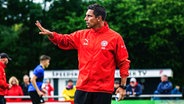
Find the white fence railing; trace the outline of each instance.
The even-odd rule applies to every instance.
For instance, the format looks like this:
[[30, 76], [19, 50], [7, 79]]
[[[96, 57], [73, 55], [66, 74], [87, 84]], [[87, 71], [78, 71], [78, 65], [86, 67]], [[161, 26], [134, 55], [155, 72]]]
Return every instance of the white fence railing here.
[[[5, 98], [30, 98], [30, 96], [5, 96]], [[65, 98], [62, 96], [43, 96], [43, 98]]]
[[[182, 94], [145, 94], [137, 96], [131, 95], [125, 97], [132, 97], [145, 98], [159, 97], [167, 97], [165, 98], [169, 97], [167, 98], [171, 97], [175, 97], [180, 98], [182, 97]], [[114, 97], [115, 97], [115, 95], [111, 96]]]
[[[168, 97], [169, 98], [170, 97], [175, 98], [173, 97], [181, 98], [182, 96], [182, 94], [166, 94], [168, 95], [162, 94], [141, 94], [143, 95], [135, 96], [132, 95], [128, 96], [125, 97], [134, 97], [145, 98], [158, 97]], [[30, 96], [5, 96], [5, 98], [30, 98]], [[42, 96], [45, 98], [65, 98], [62, 96]], [[111, 96], [114, 97], [115, 97], [115, 95]]]

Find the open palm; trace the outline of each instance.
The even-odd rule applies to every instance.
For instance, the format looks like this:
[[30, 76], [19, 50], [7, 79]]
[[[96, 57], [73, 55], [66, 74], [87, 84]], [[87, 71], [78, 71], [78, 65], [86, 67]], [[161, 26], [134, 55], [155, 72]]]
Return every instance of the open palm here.
[[41, 32], [39, 32], [39, 34], [46, 35], [52, 35], [52, 32], [48, 30], [43, 27], [42, 26], [39, 21], [36, 21], [35, 25], [38, 27]]

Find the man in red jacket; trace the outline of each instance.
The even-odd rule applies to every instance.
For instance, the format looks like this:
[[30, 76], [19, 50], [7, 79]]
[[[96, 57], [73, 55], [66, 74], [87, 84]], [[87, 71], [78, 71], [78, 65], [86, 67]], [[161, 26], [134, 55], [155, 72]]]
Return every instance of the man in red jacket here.
[[12, 59], [8, 56], [9, 55], [5, 53], [1, 53], [0, 56], [0, 104], [5, 104], [6, 102], [4, 98], [5, 92], [7, 88], [8, 90], [9, 86], [6, 81], [6, 76], [4, 68], [5, 68], [8, 63], [9, 59], [10, 60]]
[[128, 71], [130, 65], [130, 61], [128, 59], [128, 53], [122, 37], [121, 35], [114, 31], [109, 28], [107, 22], [105, 21], [106, 15], [105, 8], [97, 4], [89, 5], [84, 19], [86, 23], [88, 29], [80, 30], [70, 34], [69, 35], [65, 34], [59, 34], [55, 32], [52, 32], [42, 27], [38, 21], [34, 24], [41, 30], [40, 34], [48, 36], [51, 42], [52, 42], [60, 48], [67, 50], [72, 49], [76, 49], [78, 52], [79, 70], [79, 74], [76, 86], [77, 90], [75, 95], [74, 104], [111, 104], [111, 99], [114, 88], [114, 73], [117, 65], [119, 67], [120, 71], [121, 80], [121, 84], [119, 88], [115, 92], [120, 94], [119, 100], [123, 99], [126, 93], [125, 89], [126, 81], [129, 74]]

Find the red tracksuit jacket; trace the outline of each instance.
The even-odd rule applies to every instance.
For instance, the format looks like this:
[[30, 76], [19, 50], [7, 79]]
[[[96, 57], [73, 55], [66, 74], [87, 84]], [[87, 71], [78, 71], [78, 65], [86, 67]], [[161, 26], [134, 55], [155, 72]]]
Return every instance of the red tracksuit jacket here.
[[7, 90], [9, 86], [6, 81], [6, 76], [4, 68], [7, 66], [1, 62], [0, 63], [0, 95], [4, 96], [5, 94], [6, 88]]
[[[6, 90], [6, 95], [9, 96], [23, 96], [23, 92], [21, 87], [18, 85], [12, 85], [12, 87], [8, 90]], [[23, 99], [19, 98], [7, 98], [6, 101], [20, 101]]]
[[95, 29], [90, 29], [80, 30], [68, 35], [69, 34], [59, 34], [55, 32], [53, 32], [53, 36], [54, 36], [51, 40], [56, 46], [57, 44], [59, 48], [67, 50], [72, 49], [77, 49], [78, 51], [79, 70], [79, 74], [76, 87], [78, 91], [79, 90], [90, 92], [101, 92], [112, 93], [114, 89], [114, 75], [116, 67], [117, 66], [119, 67], [120, 71], [120, 76], [122, 77], [126, 77], [129, 75], [128, 71], [130, 62], [128, 59], [128, 53], [126, 47], [122, 38], [118, 33], [114, 31], [109, 28], [107, 23], [105, 21], [105, 25], [101, 28], [94, 30]]

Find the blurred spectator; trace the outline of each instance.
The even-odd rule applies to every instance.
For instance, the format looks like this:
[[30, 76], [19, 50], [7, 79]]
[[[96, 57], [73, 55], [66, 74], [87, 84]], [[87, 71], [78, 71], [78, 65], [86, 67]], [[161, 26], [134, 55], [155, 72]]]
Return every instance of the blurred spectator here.
[[28, 75], [24, 75], [23, 78], [23, 83], [21, 85], [22, 91], [23, 89], [23, 94], [25, 95], [29, 95], [28, 92], [28, 87], [30, 83], [30, 79]]
[[172, 83], [169, 81], [168, 80], [168, 76], [166, 75], [162, 75], [161, 77], [161, 81], [158, 86], [156, 92], [155, 90], [155, 94], [171, 94], [172, 87]]
[[[30, 79], [28, 75], [24, 75], [23, 78], [23, 84], [22, 82], [21, 87], [23, 91], [24, 96], [28, 96], [29, 95], [28, 92], [28, 87], [30, 83]], [[31, 100], [28, 98], [24, 98], [21, 100]]]
[[65, 100], [74, 100], [74, 97], [76, 89], [73, 84], [73, 80], [69, 79], [71, 80], [68, 80], [66, 88], [63, 90], [62, 95], [64, 96]]
[[115, 81], [114, 86], [114, 90], [113, 94], [114, 96], [117, 89], [118, 89], [120, 85], [120, 81], [116, 80]]
[[111, 100], [118, 100], [116, 98], [117, 96], [116, 93], [117, 88], [118, 89], [120, 85], [120, 81], [119, 80], [115, 80], [114, 84], [114, 88], [113, 95], [115, 95], [116, 97], [111, 98], [113, 99]]
[[[161, 77], [161, 81], [158, 86], [156, 92], [155, 90], [154, 94], [171, 94], [172, 87], [172, 83], [169, 81], [168, 80], [168, 76], [166, 75], [162, 75]], [[157, 100], [162, 99], [158, 97], [155, 97], [154, 100]], [[169, 98], [161, 98], [163, 99], [167, 99]]]
[[[43, 84], [43, 89], [45, 90], [46, 94], [46, 96], [52, 96], [52, 91], [54, 91], [54, 89], [52, 85], [51, 84], [49, 79], [46, 79], [45, 82], [45, 84]], [[48, 101], [54, 101], [54, 98], [48, 98]]]
[[180, 90], [180, 86], [176, 85], [175, 87], [171, 92], [171, 94], [181, 94]]
[[135, 78], [131, 78], [130, 80], [130, 84], [127, 86], [126, 90], [126, 94], [129, 95], [134, 95], [138, 96], [138, 95], [142, 94], [142, 86], [137, 82]]
[[[182, 94], [180, 91], [180, 86], [176, 85], [175, 87], [171, 92], [171, 94]], [[181, 98], [176, 97], [172, 99], [176, 99], [176, 100]]]
[[[9, 79], [9, 85], [12, 87], [10, 89], [6, 91], [6, 95], [9, 96], [23, 96], [23, 92], [21, 87], [19, 86], [19, 82], [17, 78], [13, 76]], [[8, 98], [5, 100], [10, 101], [21, 101], [21, 98]]]

